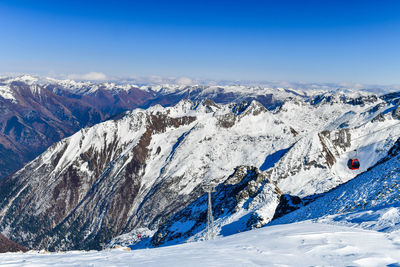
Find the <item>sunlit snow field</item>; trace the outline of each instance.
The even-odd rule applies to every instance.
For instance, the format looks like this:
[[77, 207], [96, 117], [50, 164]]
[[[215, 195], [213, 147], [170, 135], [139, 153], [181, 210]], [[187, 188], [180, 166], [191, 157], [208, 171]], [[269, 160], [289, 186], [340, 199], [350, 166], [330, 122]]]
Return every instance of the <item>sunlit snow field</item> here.
[[48, 254], [39, 252], [17, 253], [6, 253], [0, 255], [0, 266], [7, 266], [143, 266], [279, 266], [400, 266], [400, 232], [394, 232], [389, 234], [329, 224], [306, 222], [300, 223], [272, 226], [210, 241], [188, 243], [181, 245], [151, 249], [128, 251], [121, 249], [105, 250], [100, 252], [94, 251], [86, 252], [76, 251], [64, 253], [52, 253]]

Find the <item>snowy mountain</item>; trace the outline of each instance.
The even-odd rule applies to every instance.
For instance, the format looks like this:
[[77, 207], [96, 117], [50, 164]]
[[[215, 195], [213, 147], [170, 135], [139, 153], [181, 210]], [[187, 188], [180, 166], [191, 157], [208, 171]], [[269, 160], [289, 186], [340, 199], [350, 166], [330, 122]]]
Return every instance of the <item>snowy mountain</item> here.
[[[0, 229], [4, 235], [30, 248], [56, 250], [100, 248], [113, 239], [108, 245], [127, 242], [136, 247], [156, 246], [205, 239], [205, 184], [214, 184], [217, 191], [212, 194], [217, 234], [227, 235], [263, 226], [271, 221], [279, 207], [294, 200], [326, 192], [364, 172], [386, 156], [399, 136], [399, 94], [392, 94], [381, 97], [364, 93], [353, 94], [327, 92], [315, 95], [295, 94], [284, 91], [279, 105], [266, 106], [256, 101], [237, 103], [219, 104], [209, 100], [196, 101], [184, 100], [171, 107], [154, 106], [147, 109], [136, 109], [90, 128], [85, 128], [52, 146], [48, 150], [14, 174], [0, 182]], [[347, 158], [355, 156], [355, 148], [361, 163], [360, 171], [352, 171], [346, 168]], [[142, 236], [138, 241], [137, 234]]]
[[50, 78], [36, 77], [28, 75], [13, 77], [0, 77], [0, 104], [1, 108], [0, 123], [0, 179], [20, 168], [24, 164], [33, 159], [54, 143], [74, 133], [80, 129], [104, 121], [125, 111], [140, 107], [146, 108], [153, 105], [160, 104], [167, 106], [174, 105], [183, 99], [201, 99], [208, 98], [224, 102], [258, 99], [267, 105], [273, 106], [277, 101], [268, 90], [268, 94], [259, 88], [254, 90], [239, 86], [235, 87], [207, 87], [203, 86], [159, 85], [138, 87], [134, 84], [122, 83], [95, 83], [87, 81], [59, 80]]

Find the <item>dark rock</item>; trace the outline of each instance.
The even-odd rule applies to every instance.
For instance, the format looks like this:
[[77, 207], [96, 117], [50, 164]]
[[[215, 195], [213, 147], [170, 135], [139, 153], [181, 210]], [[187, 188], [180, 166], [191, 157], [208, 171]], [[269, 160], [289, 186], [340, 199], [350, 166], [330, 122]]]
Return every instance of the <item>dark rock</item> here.
[[400, 120], [400, 106], [397, 106], [396, 109], [395, 108], [392, 112], [392, 117], [395, 119]]
[[[227, 178], [224, 182], [217, 186], [212, 194], [213, 204], [212, 205], [214, 219], [223, 218], [237, 212], [240, 207], [238, 205], [244, 203], [243, 208], [247, 208], [248, 200], [255, 196], [264, 185], [272, 183], [268, 179], [266, 174], [260, 173], [258, 169], [254, 167], [244, 166], [240, 166], [235, 169], [234, 173]], [[179, 211], [163, 224], [159, 228], [150, 241], [151, 245], [155, 247], [171, 242], [182, 242], [191, 236], [205, 229], [206, 226], [208, 193], [202, 193], [188, 205]], [[255, 213], [251, 213], [243, 219], [245, 222], [237, 227], [237, 231], [244, 231], [255, 227], [259, 227], [267, 223], [264, 218], [262, 218]], [[174, 228], [174, 224], [191, 225], [187, 229], [183, 231]], [[273, 185], [275, 189], [274, 194], [279, 195], [282, 193]], [[221, 229], [223, 236], [225, 230]]]
[[273, 220], [291, 212], [295, 210], [296, 210], [304, 205], [302, 199], [297, 196], [287, 195], [289, 194], [282, 194], [280, 198], [279, 203], [274, 215]]
[[0, 235], [0, 253], [13, 252], [21, 252], [19, 251], [26, 252], [27, 250], [28, 249], [8, 239], [4, 236], [1, 233]]
[[385, 119], [383, 115], [381, 114], [383, 113], [379, 113], [379, 115], [378, 115], [371, 120], [372, 123], [373, 121], [373, 123], [378, 121], [383, 122], [381, 121], [385, 121]]

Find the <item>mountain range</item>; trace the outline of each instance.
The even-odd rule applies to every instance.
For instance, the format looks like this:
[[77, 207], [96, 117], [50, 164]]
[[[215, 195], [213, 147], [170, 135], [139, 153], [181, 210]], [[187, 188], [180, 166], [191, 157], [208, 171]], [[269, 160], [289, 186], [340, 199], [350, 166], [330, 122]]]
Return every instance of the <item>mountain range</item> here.
[[247, 99], [258, 99], [267, 105], [272, 104], [271, 94], [265, 95], [255, 92], [245, 92], [244, 87], [224, 87], [167, 85], [163, 86], [140, 86], [129, 84], [78, 82], [71, 80], [60, 80], [23, 75], [15, 77], [0, 77], [0, 104], [1, 108], [0, 123], [0, 179], [15, 171], [47, 149], [51, 145], [60, 140], [71, 135], [82, 128], [94, 125], [111, 118], [125, 111], [140, 107], [145, 108], [158, 104], [169, 106], [173, 105], [184, 99], [201, 99], [208, 98], [213, 99], [217, 102], [225, 103]]
[[[344, 199], [339, 188], [367, 179], [383, 166], [389, 172], [395, 172], [396, 163], [400, 121], [400, 93], [380, 95], [357, 91], [301, 91], [289, 89], [245, 88], [238, 86], [197, 86], [141, 87], [129, 85], [79, 83], [71, 81], [59, 81], [47, 84], [29, 77], [18, 77], [26, 81], [1, 80], [1, 88], [12, 88], [11, 97], [2, 91], [3, 98], [12, 108], [29, 102], [14, 92], [25, 90], [23, 96], [36, 99], [37, 107], [47, 106], [43, 113], [54, 120], [40, 118], [59, 134], [47, 143], [50, 147], [19, 170], [0, 181], [0, 230], [4, 235], [28, 248], [53, 250], [94, 249], [121, 244], [129, 245], [134, 248], [153, 247], [205, 239], [206, 235], [207, 197], [203, 186], [210, 185], [216, 189], [212, 194], [216, 234], [224, 236], [264, 226], [312, 207], [332, 194], [338, 199]], [[3, 123], [4, 139], [20, 141], [29, 136], [25, 129], [40, 129], [33, 133], [47, 137], [41, 123], [33, 122], [28, 126], [26, 113], [23, 121], [17, 116], [14, 125], [10, 118]], [[360, 171], [349, 170], [346, 165], [348, 158], [359, 157], [361, 164]], [[52, 106], [46, 102], [65, 107], [64, 117], [54, 117]], [[66, 112], [79, 106], [87, 112]], [[13, 146], [4, 146], [5, 156]], [[378, 180], [376, 187], [382, 186], [386, 180]], [[90, 116], [78, 121], [79, 114]], [[76, 133], [57, 142], [61, 138], [72, 133], [75, 129]], [[133, 102], [136, 108], [129, 108]]]

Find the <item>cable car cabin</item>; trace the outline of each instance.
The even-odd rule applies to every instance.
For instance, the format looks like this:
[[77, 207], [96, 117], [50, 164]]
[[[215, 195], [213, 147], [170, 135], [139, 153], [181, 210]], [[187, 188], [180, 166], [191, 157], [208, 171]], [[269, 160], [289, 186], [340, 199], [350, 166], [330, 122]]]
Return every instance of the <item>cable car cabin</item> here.
[[349, 159], [347, 164], [348, 168], [352, 170], [356, 170], [359, 169], [360, 165], [360, 163], [358, 159]]

